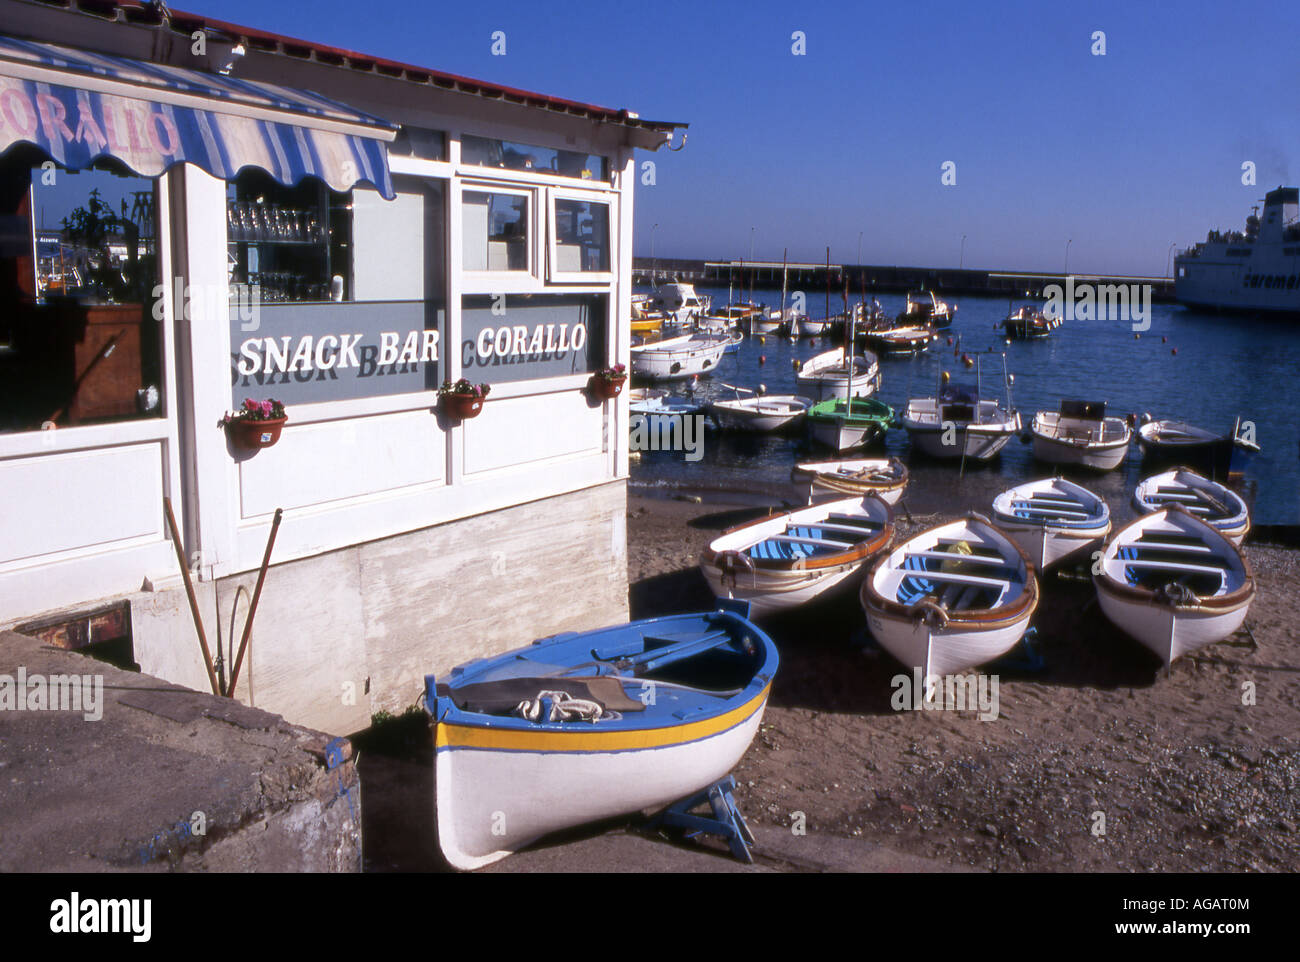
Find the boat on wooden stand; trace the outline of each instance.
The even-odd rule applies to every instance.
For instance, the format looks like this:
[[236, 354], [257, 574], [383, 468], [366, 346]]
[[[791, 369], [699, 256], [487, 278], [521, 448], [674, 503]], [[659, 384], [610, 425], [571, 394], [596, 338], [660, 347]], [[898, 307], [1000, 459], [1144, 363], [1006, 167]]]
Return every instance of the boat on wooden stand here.
[[733, 527], [711, 543], [701, 556], [700, 569], [717, 597], [738, 599], [752, 604], [755, 618], [807, 603], [857, 578], [870, 559], [892, 541], [894, 529], [890, 507], [875, 494], [829, 501]]
[[1206, 478], [1187, 468], [1178, 468], [1143, 479], [1134, 490], [1133, 503], [1139, 512], [1152, 513], [1164, 507], [1178, 504], [1207, 523], [1235, 545], [1240, 546], [1250, 528], [1250, 511], [1243, 498], [1230, 488]]
[[1256, 590], [1249, 566], [1237, 547], [1219, 532], [1179, 505], [1141, 516], [1117, 531], [1106, 547], [1094, 577], [1100, 606], [1108, 619], [1157, 655], [1167, 666], [1185, 653], [1228, 637], [1242, 627]]
[[624, 814], [662, 808], [703, 789], [727, 774], [745, 753], [761, 721], [779, 656], [774, 643], [734, 603], [723, 602], [719, 611], [648, 619], [588, 632], [557, 635], [496, 657], [474, 661], [453, 669], [445, 684], [426, 676], [426, 707], [435, 722], [435, 802], [439, 846], [450, 865], [467, 870], [490, 864], [552, 832]]
[[1055, 477], [1031, 481], [1002, 492], [993, 501], [993, 520], [1025, 553], [1037, 571], [1042, 572], [1066, 560], [1077, 557], [1106, 538], [1111, 528], [1109, 508], [1105, 501], [1085, 488], [1065, 479]]
[[923, 678], [937, 678], [978, 666], [1008, 653], [1024, 636], [1040, 596], [1033, 565], [1012, 539], [974, 512], [967, 518], [928, 529], [879, 558], [863, 582], [860, 597], [871, 633], [880, 644], [906, 667], [922, 670]]

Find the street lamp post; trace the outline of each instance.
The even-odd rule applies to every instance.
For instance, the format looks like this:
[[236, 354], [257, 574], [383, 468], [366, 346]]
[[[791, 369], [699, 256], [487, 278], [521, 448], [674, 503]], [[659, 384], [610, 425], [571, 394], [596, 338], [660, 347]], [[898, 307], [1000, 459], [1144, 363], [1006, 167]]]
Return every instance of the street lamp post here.
[[864, 232], [860, 231], [859, 235], [858, 252], [857, 265], [860, 267], [862, 263], [862, 256], [861, 252], [862, 248], [863, 234]]
[[1064, 269], [1063, 273], [1068, 277], [1068, 257], [1070, 246], [1072, 243], [1072, 239], [1068, 239], [1065, 251], [1065, 258]]
[[959, 262], [959, 270], [964, 269], [964, 245], [967, 237], [966, 233], [961, 236], [961, 252]]
[[1167, 259], [1167, 269], [1166, 276], [1168, 277], [1172, 276], [1171, 264], [1172, 262], [1172, 254], [1177, 244], [1176, 240], [1175, 242], [1171, 243], [1168, 250]]
[[655, 234], [659, 225], [656, 222], [652, 227], [652, 286], [654, 285], [657, 279], [657, 261], [655, 253]]

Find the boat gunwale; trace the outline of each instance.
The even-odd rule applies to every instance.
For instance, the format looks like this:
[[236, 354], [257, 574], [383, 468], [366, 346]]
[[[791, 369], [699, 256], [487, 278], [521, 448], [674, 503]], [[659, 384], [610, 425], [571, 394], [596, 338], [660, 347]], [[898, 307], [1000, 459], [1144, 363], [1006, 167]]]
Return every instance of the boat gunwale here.
[[[854, 543], [849, 550], [816, 557], [805, 557], [798, 559], [749, 559], [756, 569], [771, 571], [795, 571], [802, 570], [818, 572], [824, 569], [855, 565], [888, 547], [892, 542], [895, 532], [892, 508], [872, 491], [859, 497], [841, 498], [805, 506], [786, 512], [760, 517], [725, 530], [710, 542], [702, 552], [700, 558], [700, 566], [721, 567], [721, 560], [730, 553], [747, 551], [764, 538], [740, 548], [717, 550], [712, 546], [723, 538], [751, 527], [813, 508], [837, 505], [850, 500], [859, 504], [867, 498], [876, 498], [886, 510], [886, 519], [880, 532], [863, 541]], [[806, 522], [804, 526], [815, 527], [818, 522]]]

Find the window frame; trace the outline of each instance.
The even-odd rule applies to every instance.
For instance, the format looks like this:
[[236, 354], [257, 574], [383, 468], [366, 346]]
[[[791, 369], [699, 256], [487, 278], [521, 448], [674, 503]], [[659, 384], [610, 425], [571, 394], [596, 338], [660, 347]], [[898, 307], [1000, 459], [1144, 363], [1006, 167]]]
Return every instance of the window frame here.
[[[607, 191], [589, 191], [565, 187], [550, 187], [547, 191], [547, 208], [548, 220], [546, 236], [547, 246], [547, 282], [554, 284], [613, 284], [617, 275], [616, 206], [614, 193]], [[603, 271], [563, 271], [558, 268], [558, 227], [557, 200], [568, 200], [602, 205], [606, 211], [606, 238], [608, 247], [607, 256], [608, 269]]]
[[[460, 179], [455, 216], [459, 219], [459, 257], [464, 286], [462, 293], [514, 293], [537, 292], [543, 289], [542, 262], [539, 246], [539, 237], [541, 230], [541, 216], [538, 190], [528, 186], [499, 181], [486, 181]], [[470, 270], [464, 266], [465, 223], [466, 193], [502, 194], [525, 197], [530, 204], [526, 220], [527, 238], [524, 246], [528, 257], [528, 267], [523, 270]]]

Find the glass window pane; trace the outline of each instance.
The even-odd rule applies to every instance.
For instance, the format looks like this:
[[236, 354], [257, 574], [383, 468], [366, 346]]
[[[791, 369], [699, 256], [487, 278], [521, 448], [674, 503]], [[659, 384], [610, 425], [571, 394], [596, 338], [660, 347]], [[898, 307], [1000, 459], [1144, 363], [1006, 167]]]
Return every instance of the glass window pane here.
[[556, 216], [556, 264], [554, 269], [561, 272], [608, 272], [610, 267], [609, 224], [609, 206], [604, 203], [557, 198], [555, 202]]
[[160, 320], [153, 315], [158, 283], [155, 180], [126, 174], [109, 162], [80, 172], [39, 167], [45, 156], [18, 147], [0, 162], [0, 385], [0, 431], [19, 431], [163, 416]]
[[578, 151], [568, 151], [465, 135], [462, 138], [461, 160], [466, 164], [513, 170], [528, 170], [587, 180], [608, 181], [608, 163], [605, 157]]
[[429, 160], [442, 161], [446, 159], [446, 133], [417, 127], [402, 126], [388, 149], [390, 155], [412, 157]]
[[563, 293], [506, 295], [504, 314], [496, 296], [471, 294], [462, 298], [462, 339], [458, 349], [464, 376], [476, 383], [496, 383], [539, 379], [590, 372], [604, 366], [608, 295]]
[[520, 195], [466, 191], [463, 195], [463, 269], [467, 271], [528, 271], [528, 198]]

